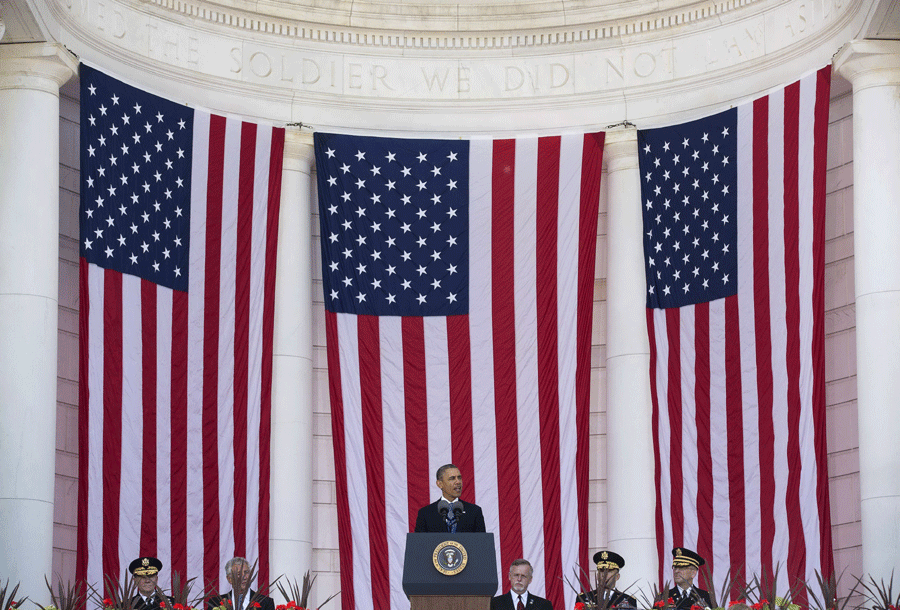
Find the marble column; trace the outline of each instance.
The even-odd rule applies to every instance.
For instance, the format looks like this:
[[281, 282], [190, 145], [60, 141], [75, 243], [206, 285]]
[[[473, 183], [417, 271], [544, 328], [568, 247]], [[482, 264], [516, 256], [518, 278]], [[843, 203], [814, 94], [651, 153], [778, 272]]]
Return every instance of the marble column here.
[[853, 120], [854, 240], [860, 481], [863, 573], [880, 581], [900, 572], [900, 435], [900, 269], [897, 258], [900, 247], [900, 41], [860, 40], [847, 44], [835, 58], [835, 69], [853, 85]]
[[626, 586], [636, 581], [649, 596], [648, 584], [657, 582], [657, 556], [655, 530], [654, 502], [647, 500], [655, 498], [652, 426], [652, 407], [649, 376], [650, 351], [646, 326], [646, 287], [643, 257], [640, 181], [636, 130], [627, 129], [607, 133], [604, 154], [608, 168], [607, 303], [607, 456], [608, 548], [623, 555], [626, 561], [620, 584]]
[[77, 72], [77, 60], [60, 45], [41, 43], [0, 45], [0, 457], [0, 576], [12, 584], [20, 583], [19, 596], [45, 602], [47, 593], [44, 577], [52, 577], [56, 428], [59, 236], [59, 88]]
[[311, 225], [313, 202], [311, 175], [314, 159], [312, 135], [289, 127], [286, 133], [279, 232], [275, 306], [272, 431], [270, 571], [273, 575], [283, 574], [292, 580], [298, 580], [311, 568], [312, 538], [312, 370], [312, 264]]

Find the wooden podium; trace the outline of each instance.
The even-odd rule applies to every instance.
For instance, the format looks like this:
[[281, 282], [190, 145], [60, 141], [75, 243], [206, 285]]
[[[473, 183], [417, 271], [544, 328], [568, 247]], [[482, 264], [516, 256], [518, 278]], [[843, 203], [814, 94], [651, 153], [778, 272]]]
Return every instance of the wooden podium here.
[[494, 538], [493, 533], [409, 533], [407, 537], [403, 576], [403, 589], [411, 601], [411, 610], [489, 610], [491, 598], [497, 593], [498, 583]]

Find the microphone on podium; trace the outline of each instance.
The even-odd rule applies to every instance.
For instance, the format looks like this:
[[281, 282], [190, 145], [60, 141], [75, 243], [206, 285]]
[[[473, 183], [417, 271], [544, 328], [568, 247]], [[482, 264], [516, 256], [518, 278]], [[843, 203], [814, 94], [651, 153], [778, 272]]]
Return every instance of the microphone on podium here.
[[440, 514], [446, 523], [448, 520], [448, 515], [450, 508], [450, 504], [447, 500], [442, 498], [438, 503], [437, 507]]

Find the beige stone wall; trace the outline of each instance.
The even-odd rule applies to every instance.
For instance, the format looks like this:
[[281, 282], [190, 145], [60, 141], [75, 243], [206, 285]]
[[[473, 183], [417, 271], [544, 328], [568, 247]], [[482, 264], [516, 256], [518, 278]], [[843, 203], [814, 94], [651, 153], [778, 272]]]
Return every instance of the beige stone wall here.
[[54, 512], [53, 569], [65, 581], [74, 581], [76, 564], [77, 508], [78, 488], [78, 376], [79, 244], [79, 112], [77, 79], [63, 87], [60, 97], [60, 212], [59, 267], [58, 362], [56, 479]]
[[842, 78], [834, 77], [830, 113], [827, 189], [825, 269], [825, 297], [827, 437], [833, 543], [836, 573], [847, 571], [841, 587], [847, 591], [852, 583], [851, 575], [858, 575], [862, 572], [858, 436], [857, 419], [855, 307], [854, 293], [853, 217], [852, 96], [849, 84]]

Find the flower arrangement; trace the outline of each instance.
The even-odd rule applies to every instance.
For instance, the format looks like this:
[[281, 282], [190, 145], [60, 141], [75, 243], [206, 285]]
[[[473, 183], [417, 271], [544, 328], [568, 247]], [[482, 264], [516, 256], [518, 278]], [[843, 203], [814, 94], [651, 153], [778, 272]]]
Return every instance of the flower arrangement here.
[[593, 610], [597, 607], [593, 602], [590, 594], [590, 577], [584, 571], [579, 568], [574, 569], [575, 576], [574, 581], [570, 581], [563, 576], [565, 583], [576, 593], [576, 599], [575, 610]]
[[877, 581], [873, 578], [863, 579], [857, 579], [857, 585], [853, 589], [859, 588], [861, 593], [871, 605], [872, 610], [898, 610], [900, 607], [900, 591], [894, 592], [893, 586], [894, 574], [892, 571], [890, 579], [886, 582], [882, 579], [881, 581]]
[[664, 582], [662, 588], [657, 587], [654, 583], [648, 597], [641, 592], [640, 600], [638, 605], [644, 608], [648, 608], [654, 610], [670, 610], [676, 607], [674, 599], [669, 596], [670, 582]]
[[6, 584], [0, 586], [0, 610], [15, 610], [20, 607], [27, 597], [17, 600], [15, 598], [20, 584], [16, 584], [10, 592], [9, 587], [9, 580], [7, 580]]
[[135, 610], [132, 599], [137, 593], [137, 586], [130, 574], [126, 573], [125, 578], [121, 582], [108, 575], [104, 578], [105, 584], [105, 592], [101, 593], [93, 585], [87, 584], [90, 591], [86, 600], [93, 600], [96, 606], [104, 610]]
[[57, 584], [57, 589], [55, 590], [45, 575], [45, 583], [50, 595], [51, 604], [47, 606], [37, 605], [41, 610], [84, 610], [87, 601], [86, 588], [80, 583], [66, 583], [65, 586], [60, 578]]
[[788, 599], [781, 597], [775, 597], [775, 607], [780, 608], [784, 610], [800, 610], [800, 605], [793, 603]]
[[212, 610], [231, 610], [232, 606], [232, 602], [229, 598], [224, 598], [219, 600], [221, 602], [218, 606], [214, 606]]
[[317, 610], [325, 605], [340, 593], [339, 591], [331, 595], [321, 604], [315, 608], [308, 606], [309, 598], [316, 576], [311, 576], [310, 572], [308, 569], [304, 576], [301, 585], [296, 581], [292, 582], [288, 578], [286, 589], [280, 582], [276, 582], [278, 590], [283, 598], [288, 600], [286, 604], [276, 606], [276, 610]]

